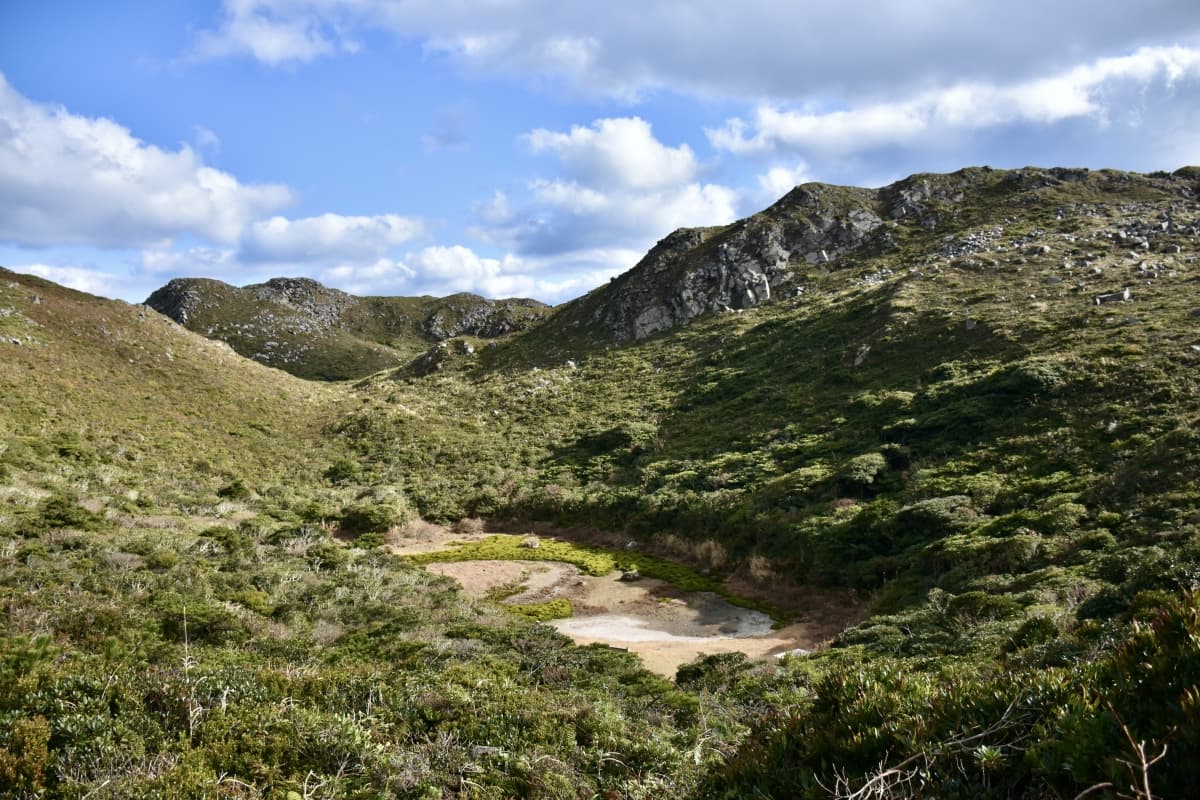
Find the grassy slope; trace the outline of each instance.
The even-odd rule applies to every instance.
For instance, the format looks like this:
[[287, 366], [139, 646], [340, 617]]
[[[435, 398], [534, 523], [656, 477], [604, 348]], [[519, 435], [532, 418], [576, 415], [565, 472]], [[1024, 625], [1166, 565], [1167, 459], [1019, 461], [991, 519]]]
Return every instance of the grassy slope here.
[[[405, 484], [418, 507], [429, 516], [513, 516], [614, 528], [668, 540], [677, 553], [708, 567], [854, 588], [868, 597], [877, 614], [842, 636], [828, 659], [902, 658], [882, 684], [945, 668], [963, 698], [988, 692], [1012, 670], [1058, 682], [1037, 703], [1079, 691], [1077, 661], [1098, 665], [1083, 681], [1100, 693], [1128, 677], [1111, 663], [1111, 645], [1128, 635], [1130, 621], [1151, 621], [1196, 584], [1200, 559], [1200, 377], [1200, 265], [1196, 253], [1194, 176], [1145, 178], [1105, 172], [1067, 181], [978, 171], [965, 201], [935, 203], [938, 227], [899, 226], [896, 249], [834, 269], [807, 268], [803, 296], [738, 314], [718, 315], [632, 346], [611, 349], [594, 340], [542, 342], [536, 333], [422, 380], [375, 378], [362, 408], [341, 427], [369, 468]], [[900, 727], [889, 742], [856, 749], [854, 727], [869, 724], [847, 712], [820, 723], [846, 739], [807, 757], [793, 746], [799, 727], [767, 749], [750, 748], [730, 796], [754, 774], [799, 774], [834, 754], [860, 766], [937, 743]], [[1045, 765], [1005, 760], [1009, 786], [1075, 786], [1088, 775], [1120, 773], [1121, 736], [1112, 718], [1066, 747], [1097, 747], [1093, 768]], [[880, 675], [867, 671], [850, 683], [850, 696], [869, 696]], [[1133, 302], [1095, 305], [1096, 295], [1130, 286]], [[1135, 735], [1162, 739], [1171, 725], [1147, 720]], [[1194, 653], [1184, 647], [1178, 680], [1195, 680]], [[959, 709], [944, 712], [985, 728], [996, 720]], [[1164, 771], [1183, 782], [1188, 756], [1176, 755]], [[801, 783], [785, 777], [769, 785], [784, 796], [801, 791]], [[958, 752], [940, 764], [951, 772], [968, 755]], [[988, 678], [973, 670], [999, 662], [1002, 672]], [[1034, 713], [1020, 731], [1051, 723]], [[927, 708], [930, 697], [916, 692], [913, 707]], [[936, 184], [956, 176], [920, 176]]]
[[[832, 269], [801, 267], [804, 295], [740, 314], [717, 315], [628, 348], [528, 336], [452, 360], [426, 379], [381, 375], [354, 387], [309, 385], [243, 362], [152, 315], [22, 278], [0, 284], [0, 334], [34, 339], [4, 352], [6, 506], [1, 516], [6, 659], [0, 673], [0, 777], [33, 797], [35, 778], [54, 796], [81, 795], [110, 781], [113, 795], [228, 794], [249, 797], [320, 786], [329, 796], [592, 796], [827, 796], [841, 770], [856, 788], [881, 766], [903, 764], [937, 796], [1071, 796], [1102, 779], [1128, 782], [1122, 720], [1135, 739], [1170, 743], [1170, 755], [1152, 769], [1159, 789], [1194, 790], [1199, 662], [1196, 604], [1182, 593], [1197, 584], [1199, 303], [1195, 235], [1159, 226], [1169, 208], [1179, 228], [1197, 224], [1195, 202], [1179, 199], [1186, 182], [1102, 174], [1066, 183], [975, 171], [966, 202], [940, 202], [938, 227], [897, 226], [897, 250]], [[317, 526], [396, 487], [427, 517], [518, 516], [649, 534], [699, 567], [855, 588], [877, 612], [820, 656], [758, 667], [725, 655], [685, 668], [672, 690], [614, 652], [566, 647], [558, 636], [461, 600], [440, 583], [376, 551], [335, 547]], [[1145, 253], [1107, 234], [1147, 223], [1159, 225]], [[1094, 294], [1130, 284], [1133, 303], [1093, 306]], [[313, 436], [324, 420], [333, 438]]]
[[0, 272], [0, 385], [4, 399], [0, 427], [0, 794], [6, 797], [437, 797], [470, 791], [480, 797], [596, 795], [655, 797], [686, 792], [745, 728], [733, 724], [727, 737], [704, 736], [708, 712], [623, 652], [569, 646], [567, 639], [489, 604], [465, 600], [452, 584], [378, 548], [341, 545], [329, 535], [339, 517], [367, 529], [405, 519], [404, 498], [335, 470], [336, 486], [321, 475], [347, 461], [339, 443], [322, 436], [322, 426], [353, 398], [346, 387], [306, 382], [249, 361], [140, 307], [83, 295], [31, 277]]
[[[6, 447], [2, 458], [12, 476], [35, 481], [71, 465], [76, 487], [118, 505], [137, 493], [148, 494], [153, 502], [207, 496], [236, 478], [257, 490], [312, 482], [315, 466], [334, 458], [319, 431], [335, 393], [327, 387], [298, 380], [240, 358], [226, 347], [193, 334], [151, 310], [87, 296], [32, 277], [0, 272], [0, 306], [8, 310], [0, 322], [6, 339], [0, 377], [7, 406], [1, 422]], [[10, 343], [8, 338], [21, 338], [21, 346]]]

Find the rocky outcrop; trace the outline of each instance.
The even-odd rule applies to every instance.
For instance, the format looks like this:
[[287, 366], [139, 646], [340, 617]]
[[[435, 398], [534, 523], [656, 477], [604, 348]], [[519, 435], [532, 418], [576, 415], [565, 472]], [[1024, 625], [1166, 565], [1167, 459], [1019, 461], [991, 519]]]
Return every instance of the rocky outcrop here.
[[543, 318], [546, 305], [533, 300], [523, 299], [488, 300], [477, 295], [464, 293], [450, 296], [444, 299], [441, 307], [432, 312], [425, 320], [422, 327], [427, 336], [435, 340], [444, 340], [466, 335], [484, 338], [496, 338], [526, 329]]
[[795, 284], [800, 269], [818, 264], [832, 266], [858, 249], [887, 241], [876, 234], [887, 226], [876, 211], [873, 192], [812, 184], [796, 188], [768, 210], [726, 228], [679, 229], [658, 243], [634, 268], [564, 312], [570, 324], [602, 329], [616, 341], [634, 340], [675, 327], [708, 312], [749, 308], [768, 301]]
[[[955, 267], [983, 269], [996, 265], [995, 253], [1019, 247], [1025, 259], [1047, 259], [1060, 254], [1046, 242], [1042, 228], [1027, 228], [1014, 235], [1003, 223], [1017, 212], [1026, 217], [1037, 207], [1042, 220], [1061, 220], [1067, 215], [1093, 216], [1101, 212], [1079, 198], [1101, 198], [1124, 193], [1141, 184], [1177, 194], [1185, 208], [1197, 195], [1199, 169], [1149, 175], [1067, 168], [999, 170], [974, 166], [949, 174], [918, 174], [876, 190], [809, 184], [798, 186], [765, 211], [723, 228], [679, 229], [659, 242], [638, 264], [603, 287], [561, 308], [539, 335], [549, 340], [566, 336], [598, 342], [630, 342], [673, 328], [704, 314], [750, 308], [783, 296], [797, 296], [826, 273], [850, 268], [873, 257], [894, 251], [902, 259], [902, 248], [954, 260]], [[1113, 235], [1135, 251], [1178, 255], [1183, 251], [1178, 237], [1197, 234], [1189, 216], [1167, 210], [1160, 217], [1123, 228]], [[874, 285], [893, 279], [900, 272], [890, 266], [856, 277], [859, 285]], [[1163, 270], [1146, 268], [1137, 277], [1150, 280]], [[1045, 279], [1049, 284], [1066, 280], [1059, 276]]]
[[173, 279], [150, 295], [145, 302], [146, 305], [181, 324], [186, 326], [190, 317], [200, 306], [203, 300], [203, 293], [200, 286], [202, 281], [198, 279]]
[[262, 284], [245, 287], [260, 302], [276, 302], [295, 310], [308, 319], [317, 330], [327, 329], [337, 325], [346, 311], [359, 303], [358, 298], [335, 289], [328, 288], [310, 278], [273, 278]]

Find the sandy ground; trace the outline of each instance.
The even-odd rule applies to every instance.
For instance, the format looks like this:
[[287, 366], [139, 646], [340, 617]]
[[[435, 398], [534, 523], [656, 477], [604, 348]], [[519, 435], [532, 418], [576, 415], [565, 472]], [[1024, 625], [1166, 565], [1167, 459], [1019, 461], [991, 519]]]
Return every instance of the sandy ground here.
[[[522, 591], [505, 599], [510, 603], [528, 603], [563, 597], [571, 599], [574, 617], [550, 623], [579, 644], [600, 643], [629, 650], [642, 658], [647, 668], [672, 678], [678, 667], [704, 654], [741, 652], [754, 659], [816, 649], [844, 627], [848, 616], [831, 608], [820, 608], [812, 615], [800, 615], [795, 623], [774, 631], [769, 616], [732, 605], [712, 592], [684, 592], [669, 584], [648, 577], [630, 582], [620, 581], [617, 573], [599, 578], [582, 574], [576, 567], [560, 562], [504, 561], [437, 562], [426, 567], [433, 572], [456, 579], [471, 596], [483, 597], [496, 588], [521, 583]], [[392, 549], [403, 554], [444, 549], [451, 541], [469, 541], [487, 534], [457, 534], [430, 526], [392, 543]]]

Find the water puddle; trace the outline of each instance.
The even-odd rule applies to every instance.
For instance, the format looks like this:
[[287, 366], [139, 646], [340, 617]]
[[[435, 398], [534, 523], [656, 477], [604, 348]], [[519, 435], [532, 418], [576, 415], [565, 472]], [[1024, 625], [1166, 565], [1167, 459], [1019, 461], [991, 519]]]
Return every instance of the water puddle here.
[[661, 620], [616, 614], [602, 614], [555, 621], [551, 624], [566, 635], [628, 643], [657, 642], [705, 643], [714, 638], [743, 638], [769, 635], [772, 631], [772, 623], [768, 616], [759, 612], [745, 611], [745, 618], [730, 621], [710, 633], [682, 634], [677, 632], [679, 625], [666, 626]]
[[808, 651], [815, 645], [814, 632], [801, 623], [774, 631], [769, 615], [737, 606], [710, 592], [685, 592], [668, 583], [650, 578], [623, 582], [617, 573], [597, 578], [582, 573], [574, 566], [558, 562], [481, 560], [429, 564], [428, 570], [456, 579], [471, 595], [482, 597], [498, 587], [519, 583], [523, 590], [507, 598], [505, 602], [530, 603], [563, 597], [572, 601], [573, 617], [548, 623], [580, 644], [598, 643], [626, 649], [639, 655], [649, 669], [671, 677], [678, 667], [703, 654], [741, 652], [754, 659]]

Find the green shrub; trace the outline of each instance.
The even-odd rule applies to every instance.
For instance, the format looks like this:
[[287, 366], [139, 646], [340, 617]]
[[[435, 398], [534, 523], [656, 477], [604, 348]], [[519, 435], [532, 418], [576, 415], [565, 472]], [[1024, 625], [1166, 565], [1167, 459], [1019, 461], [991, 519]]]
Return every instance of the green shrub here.
[[11, 797], [39, 797], [45, 789], [45, 771], [50, 758], [48, 749], [51, 733], [50, 723], [42, 716], [13, 720], [7, 735], [0, 733], [0, 792]]
[[896, 514], [895, 523], [899, 528], [913, 531], [926, 540], [962, 531], [976, 523], [978, 516], [970, 498], [961, 495], [926, 499], [902, 508]]
[[839, 482], [847, 491], [856, 492], [868, 491], [889, 468], [888, 461], [882, 453], [872, 452], [856, 456], [848, 461], [839, 474]]
[[217, 490], [217, 496], [221, 498], [233, 500], [242, 500], [250, 497], [252, 493], [249, 487], [239, 478], [237, 478]]
[[950, 597], [945, 605], [945, 617], [959, 627], [971, 626], [985, 621], [1005, 619], [1014, 615], [1020, 611], [1021, 607], [1017, 601], [1007, 595], [997, 595], [982, 591], [972, 591]]
[[356, 482], [361, 478], [363, 470], [359, 463], [348, 459], [338, 459], [325, 470], [323, 477], [328, 481], [334, 484], [342, 484]]
[[343, 508], [340, 517], [340, 528], [349, 534], [383, 533], [393, 528], [402, 526], [412, 521], [416, 516], [402, 493], [390, 487], [378, 487], [363, 495], [352, 504]]
[[221, 604], [169, 591], [155, 599], [154, 606], [158, 614], [162, 635], [168, 639], [180, 643], [184, 642], [214, 644], [243, 641], [249, 634], [239, 620]]
[[21, 523], [21, 527], [31, 532], [69, 528], [87, 531], [100, 530], [104, 525], [103, 518], [79, 505], [74, 499], [62, 494], [56, 493], [47, 497], [40, 502], [33, 514]]

